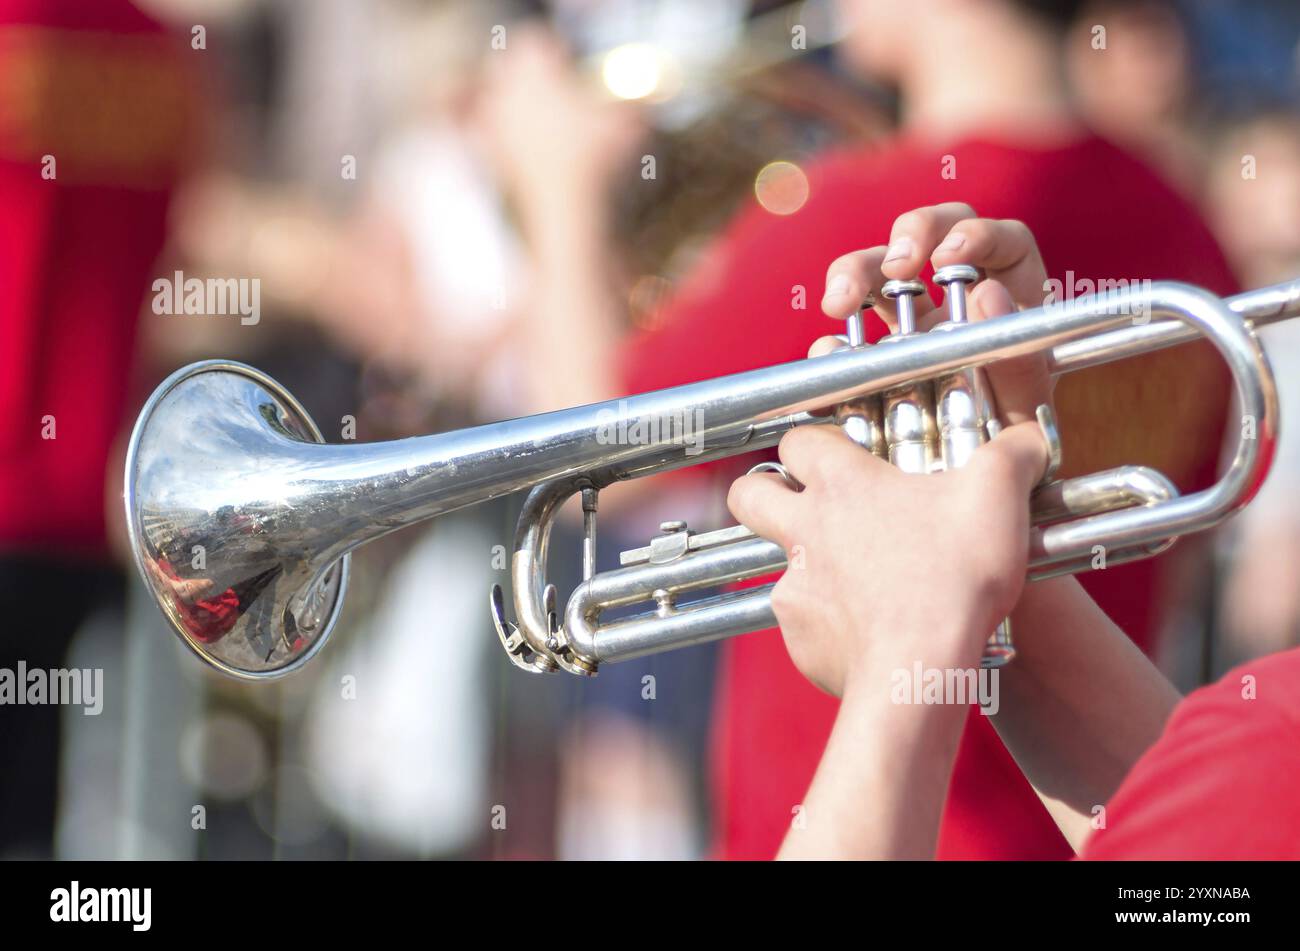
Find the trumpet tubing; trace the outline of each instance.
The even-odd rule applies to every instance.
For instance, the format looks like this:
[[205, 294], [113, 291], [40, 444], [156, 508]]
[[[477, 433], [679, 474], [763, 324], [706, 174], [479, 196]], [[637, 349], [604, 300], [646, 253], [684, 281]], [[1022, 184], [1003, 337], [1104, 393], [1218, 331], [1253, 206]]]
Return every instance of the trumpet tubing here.
[[[211, 360], [180, 369], [157, 388], [136, 422], [128, 450], [124, 498], [130, 542], [140, 574], [177, 636], [202, 659], [232, 677], [269, 680], [296, 671], [320, 649], [338, 619], [352, 550], [391, 531], [478, 502], [527, 489], [510, 566], [515, 621], [507, 619], [505, 593], [495, 586], [489, 601], [497, 632], [513, 664], [530, 671], [593, 674], [600, 664], [773, 625], [767, 586], [683, 600], [682, 596], [782, 570], [784, 551], [738, 526], [699, 534], [676, 522], [609, 572], [594, 570], [598, 492], [611, 484], [769, 447], [794, 425], [841, 424], [864, 448], [918, 473], [962, 464], [998, 427], [980, 367], [1001, 359], [1045, 352], [1054, 372], [1065, 372], [1199, 338], [1211, 340], [1231, 370], [1242, 413], [1257, 422], [1218, 484], [1182, 497], [1161, 474], [1135, 466], [1045, 485], [1035, 494], [1030, 576], [1086, 570], [1099, 544], [1110, 564], [1154, 554], [1180, 535], [1208, 528], [1246, 503], [1267, 470], [1277, 427], [1274, 382], [1251, 326], [1300, 314], [1300, 280], [1223, 300], [1189, 285], [1161, 282], [970, 324], [948, 280], [950, 321], [930, 333], [903, 333], [866, 347], [860, 319], [851, 323], [849, 346], [827, 355], [611, 401], [430, 436], [361, 445], [326, 445], [308, 414], [281, 386], [249, 366]], [[562, 503], [581, 495], [584, 513], [584, 578], [562, 611], [546, 575], [550, 527]], [[685, 418], [701, 421], [688, 446], [658, 421]], [[602, 611], [645, 601], [653, 606], [637, 617], [602, 623]], [[1010, 656], [1009, 634], [999, 631], [991, 642], [985, 663]], [[637, 445], [608, 439], [610, 431], [651, 434]], [[905, 312], [919, 285], [891, 289]]]

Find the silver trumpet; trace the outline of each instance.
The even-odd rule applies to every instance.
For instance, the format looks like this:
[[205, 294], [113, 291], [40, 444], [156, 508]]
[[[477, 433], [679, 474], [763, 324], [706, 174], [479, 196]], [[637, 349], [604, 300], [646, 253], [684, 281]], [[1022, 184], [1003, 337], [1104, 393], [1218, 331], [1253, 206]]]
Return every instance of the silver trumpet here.
[[[622, 553], [621, 568], [596, 573], [594, 561], [598, 493], [612, 483], [771, 447], [794, 425], [839, 423], [868, 450], [918, 473], [959, 465], [998, 428], [979, 366], [1043, 351], [1058, 374], [1202, 338], [1214, 344], [1233, 375], [1243, 428], [1232, 462], [1214, 486], [1184, 497], [1156, 471], [1132, 465], [1041, 486], [1032, 499], [1031, 578], [1076, 572], [1156, 554], [1184, 534], [1208, 529], [1246, 504], [1267, 474], [1278, 429], [1274, 379], [1252, 328], [1300, 314], [1300, 279], [1224, 300], [1186, 284], [1159, 281], [976, 323], [965, 323], [963, 289], [974, 271], [955, 267], [935, 275], [948, 289], [949, 321], [930, 333], [914, 333], [911, 302], [925, 288], [913, 281], [888, 286], [900, 314], [900, 332], [876, 346], [865, 346], [860, 318], [850, 323], [850, 345], [831, 354], [612, 401], [429, 436], [363, 445], [327, 445], [306, 411], [277, 383], [251, 367], [226, 361], [199, 362], [173, 373], [150, 397], [133, 430], [126, 463], [124, 502], [131, 544], [140, 574], [176, 633], [200, 658], [231, 676], [252, 681], [279, 678], [305, 665], [325, 643], [341, 611], [352, 549], [392, 531], [468, 505], [527, 489], [510, 560], [515, 622], [507, 620], [503, 591], [494, 585], [490, 601], [497, 632], [512, 662], [527, 670], [595, 674], [598, 665], [774, 626], [769, 585], [715, 594], [697, 593], [785, 569], [785, 551], [740, 526], [698, 533], [672, 522], [644, 547]], [[550, 529], [557, 511], [573, 495], [580, 495], [584, 514], [583, 579], [561, 612], [546, 573]], [[991, 638], [984, 663], [995, 666], [1012, 656], [1009, 631], [1001, 628]], [[646, 603], [647, 611], [614, 621], [601, 620], [608, 609]], [[1050, 446], [1060, 449], [1049, 413], [1039, 413]], [[681, 439], [685, 419], [696, 421], [690, 441]]]

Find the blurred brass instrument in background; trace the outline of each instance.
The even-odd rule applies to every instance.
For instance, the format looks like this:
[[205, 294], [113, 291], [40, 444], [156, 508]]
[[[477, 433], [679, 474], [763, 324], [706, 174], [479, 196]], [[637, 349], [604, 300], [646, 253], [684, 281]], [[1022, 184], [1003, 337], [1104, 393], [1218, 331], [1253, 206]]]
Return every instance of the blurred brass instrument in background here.
[[[1186, 284], [1158, 281], [971, 324], [965, 323], [964, 286], [978, 275], [961, 265], [935, 274], [947, 289], [948, 321], [927, 333], [916, 332], [911, 301], [926, 289], [918, 282], [892, 282], [884, 290], [899, 311], [899, 332], [877, 345], [865, 346], [860, 316], [850, 324], [849, 346], [831, 354], [612, 401], [440, 434], [373, 444], [327, 445], [306, 411], [278, 384], [251, 367], [224, 361], [201, 362], [175, 372], [150, 397], [133, 431], [127, 458], [124, 499], [131, 544], [141, 576], [177, 635], [209, 665], [243, 680], [273, 679], [297, 670], [320, 650], [340, 614], [352, 550], [394, 530], [476, 503], [527, 489], [510, 566], [516, 622], [508, 621], [503, 590], [494, 585], [490, 602], [498, 634], [513, 664], [531, 671], [594, 674], [598, 665], [774, 626], [769, 585], [682, 600], [684, 595], [782, 571], [787, 561], [783, 549], [739, 526], [697, 534], [674, 522], [646, 546], [623, 554], [619, 569], [595, 571], [597, 493], [610, 484], [771, 447], [796, 424], [840, 425], [868, 450], [910, 471], [928, 472], [959, 465], [998, 429], [979, 366], [1016, 356], [1045, 352], [1054, 373], [1064, 373], [1202, 338], [1213, 344], [1231, 371], [1243, 424], [1231, 463], [1214, 486], [1184, 497], [1159, 473], [1135, 465], [1042, 485], [1032, 499], [1031, 578], [1089, 570], [1102, 552], [1107, 566], [1157, 553], [1179, 536], [1211, 527], [1249, 502], [1268, 471], [1277, 431], [1275, 382], [1252, 328], [1300, 314], [1300, 279], [1224, 300]], [[563, 503], [577, 494], [584, 511], [583, 579], [561, 613], [546, 573], [550, 527]], [[991, 637], [984, 664], [996, 667], [1013, 654], [1007, 631]], [[649, 609], [632, 617], [602, 622], [602, 612], [643, 602]], [[1057, 445], [1049, 414], [1039, 413], [1051, 445]]]
[[678, 95], [721, 88], [727, 84], [740, 82], [765, 70], [785, 64], [831, 46], [843, 39], [847, 30], [832, 0], [810, 0], [789, 4], [747, 18], [725, 53], [715, 58], [687, 58], [663, 43], [628, 42], [583, 57], [583, 70], [612, 99], [653, 103], [667, 102]]

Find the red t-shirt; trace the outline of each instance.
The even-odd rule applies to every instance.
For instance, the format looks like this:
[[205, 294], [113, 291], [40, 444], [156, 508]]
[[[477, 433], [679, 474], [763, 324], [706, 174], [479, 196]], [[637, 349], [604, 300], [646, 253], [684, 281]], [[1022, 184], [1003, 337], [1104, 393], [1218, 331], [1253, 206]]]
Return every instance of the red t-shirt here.
[[126, 0], [0, 0], [0, 418], [0, 552], [29, 552], [40, 549], [95, 554], [105, 549], [104, 484], [111, 445], [122, 426], [137, 318], [150, 285], [150, 271], [164, 239], [168, 192], [183, 158], [189, 111], [176, 42]]
[[[174, 598], [172, 603], [180, 618], [182, 624], [190, 635], [205, 643], [214, 643], [220, 640], [233, 628], [240, 616], [240, 597], [231, 587], [208, 597], [187, 602], [181, 598]], [[175, 581], [181, 580], [173, 565], [164, 557], [159, 557], [155, 563], [157, 570], [168, 579]]]
[[1136, 764], [1105, 808], [1106, 827], [1092, 832], [1080, 855], [1089, 860], [1300, 860], [1300, 649], [1294, 649], [1241, 665], [1214, 684], [1194, 692], [1177, 706], [1159, 740]]
[[[952, 200], [967, 201], [983, 216], [1022, 219], [1035, 231], [1049, 274], [1068, 289], [1085, 280], [1182, 279], [1226, 295], [1237, 288], [1222, 254], [1193, 207], [1140, 162], [1098, 138], [1087, 136], [1046, 149], [971, 140], [939, 148], [904, 140], [885, 148], [835, 155], [807, 169], [811, 191], [805, 206], [791, 216], [777, 217], [751, 201], [683, 283], [660, 326], [637, 337], [626, 350], [623, 366], [628, 392], [640, 392], [802, 358], [813, 338], [842, 330], [820, 314], [826, 266], [844, 252], [886, 242], [894, 217], [912, 208]], [[713, 765], [719, 854], [734, 858], [771, 858], [812, 778], [838, 705], [804, 680], [790, 662], [777, 631], [737, 637], [726, 645], [718, 701]], [[1193, 345], [1067, 376], [1057, 385], [1056, 400], [1066, 448], [1065, 475], [1130, 463], [1153, 465], [1185, 489], [1212, 481], [1226, 406], [1227, 374], [1207, 345]], [[1071, 852], [984, 717], [973, 714], [959, 752], [937, 850], [941, 858], [1067, 858]], [[1116, 623], [1147, 650], [1156, 628], [1158, 566], [1149, 560], [1086, 575], [1082, 583]], [[712, 470], [711, 479], [724, 484], [752, 460]]]

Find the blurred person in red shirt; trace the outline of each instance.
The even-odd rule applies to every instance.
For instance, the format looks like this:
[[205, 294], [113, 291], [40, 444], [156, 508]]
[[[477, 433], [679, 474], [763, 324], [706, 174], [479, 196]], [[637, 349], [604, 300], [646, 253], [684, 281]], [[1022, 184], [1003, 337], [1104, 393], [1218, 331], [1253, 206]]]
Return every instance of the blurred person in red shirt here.
[[[966, 201], [985, 217], [1023, 219], [1037, 234], [1051, 280], [1044, 298], [1083, 295], [1105, 280], [1185, 279], [1224, 295], [1237, 289], [1224, 257], [1193, 206], [1147, 166], [1086, 129], [1073, 114], [1062, 76], [1063, 36], [1080, 4], [1045, 0], [844, 0], [849, 31], [839, 50], [853, 67], [898, 88], [901, 129], [888, 143], [830, 154], [787, 173], [781, 206], [752, 200], [679, 284], [660, 324], [628, 341], [620, 340], [603, 189], [634, 186], [643, 164], [629, 155], [626, 107], [600, 110], [552, 55], [518, 44], [497, 56], [497, 142], [528, 143], [501, 161], [537, 263], [533, 316], [521, 330], [537, 375], [538, 410], [681, 384], [801, 358], [811, 336], [806, 314], [822, 285], [825, 262], [861, 245], [863, 235], [884, 234], [906, 209], [949, 201]], [[798, 676], [776, 632], [760, 632], [727, 642], [718, 700], [713, 762], [718, 854], [732, 858], [771, 858], [798, 810], [835, 718], [837, 704]], [[1068, 376], [1057, 389], [1068, 475], [1132, 462], [1155, 466], [1186, 490], [1212, 481], [1226, 408], [1226, 375], [1211, 351], [1193, 346]], [[940, 858], [1066, 858], [1071, 851], [983, 717], [975, 715], [963, 735], [936, 851]], [[1151, 651], [1165, 614], [1168, 557], [1092, 573], [1082, 585], [1143, 650]], [[612, 508], [629, 495], [648, 508], [646, 484], [607, 492]], [[718, 492], [739, 467], [721, 466], [713, 474]], [[901, 241], [888, 252], [902, 260], [918, 251]]]
[[[110, 565], [105, 511], [106, 472], [114, 443], [124, 427], [137, 321], [164, 238], [168, 197], [182, 162], [189, 118], [178, 43], [127, 0], [0, 0], [0, 240], [0, 412], [6, 423], [0, 430], [0, 610], [9, 621], [0, 640], [0, 667], [58, 668], [82, 619], [100, 601], [120, 593], [120, 573]], [[0, 706], [0, 854], [49, 855], [57, 801], [59, 706], [47, 705]]]
[[1176, 5], [1166, 0], [1093, 0], [1080, 13], [1069, 38], [1066, 69], [1080, 113], [1092, 127], [1115, 142], [1150, 161], [1179, 184], [1190, 188], [1196, 185], [1206, 158], [1203, 141], [1197, 136], [1190, 119], [1196, 100], [1192, 81], [1192, 44], [1187, 25]]

